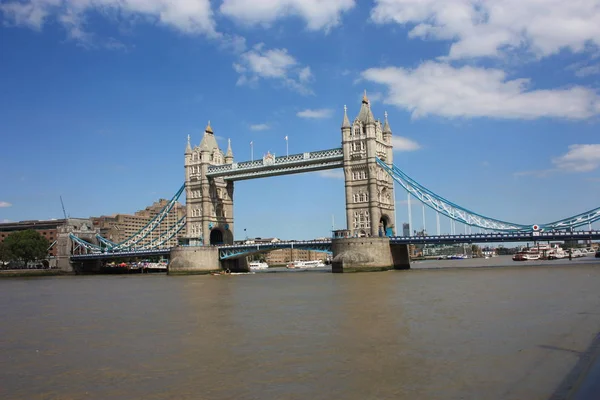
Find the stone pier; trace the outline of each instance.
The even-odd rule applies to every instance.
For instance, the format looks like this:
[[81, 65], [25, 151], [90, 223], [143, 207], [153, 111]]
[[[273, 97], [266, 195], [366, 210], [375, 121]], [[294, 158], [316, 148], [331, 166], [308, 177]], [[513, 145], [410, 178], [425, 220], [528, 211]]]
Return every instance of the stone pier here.
[[355, 272], [384, 271], [394, 269], [410, 269], [410, 259], [407, 245], [392, 245], [388, 237], [363, 237], [361, 238], [340, 238], [332, 240], [332, 250], [333, 254], [332, 269], [332, 273]]
[[179, 246], [171, 248], [168, 270], [168, 275], [183, 275], [206, 274], [213, 272], [225, 271], [238, 272], [248, 272], [249, 268], [245, 257], [235, 259], [219, 260], [219, 249], [215, 246]]

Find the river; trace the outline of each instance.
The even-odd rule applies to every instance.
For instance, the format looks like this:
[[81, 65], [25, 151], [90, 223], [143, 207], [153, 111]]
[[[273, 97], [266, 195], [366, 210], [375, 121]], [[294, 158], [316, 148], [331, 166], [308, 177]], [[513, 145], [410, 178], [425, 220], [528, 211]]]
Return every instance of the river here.
[[333, 274], [322, 272], [278, 273], [226, 276], [114, 275], [0, 279], [0, 399], [341, 399], [556, 399], [569, 388], [573, 370], [600, 330], [600, 265], [591, 260], [567, 265], [509, 266], [497, 268], [440, 268], [451, 264], [415, 263], [415, 270], [349, 274]]

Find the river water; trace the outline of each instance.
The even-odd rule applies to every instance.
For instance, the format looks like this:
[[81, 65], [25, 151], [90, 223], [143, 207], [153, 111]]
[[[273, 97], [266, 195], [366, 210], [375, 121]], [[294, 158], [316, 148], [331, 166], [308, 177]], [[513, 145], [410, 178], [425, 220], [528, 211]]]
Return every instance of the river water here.
[[427, 269], [351, 274], [332, 274], [324, 272], [274, 273], [228, 276], [193, 276], [139, 275], [20, 278], [0, 279], [0, 399], [498, 399], [551, 399], [565, 389], [565, 380], [600, 331], [600, 266], [590, 262], [557, 265], [464, 269]]

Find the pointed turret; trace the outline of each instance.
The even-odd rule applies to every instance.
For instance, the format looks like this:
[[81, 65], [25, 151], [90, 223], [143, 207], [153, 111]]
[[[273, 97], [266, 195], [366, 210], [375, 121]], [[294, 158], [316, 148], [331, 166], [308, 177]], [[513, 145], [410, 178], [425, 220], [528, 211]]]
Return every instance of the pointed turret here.
[[205, 129], [203, 138], [202, 139], [200, 145], [202, 151], [207, 151], [211, 153], [216, 149], [218, 149], [218, 145], [215, 138], [212, 128], [209, 121]]
[[209, 120], [207, 125], [205, 129], [205, 132], [208, 133], [213, 134], [213, 131], [210, 124], [210, 120]]
[[227, 151], [225, 157], [225, 163], [229, 164], [233, 163], [233, 153], [231, 147], [231, 141], [232, 140], [228, 139], [228, 146]]
[[192, 153], [192, 151], [190, 141], [190, 136], [188, 133], [187, 140], [187, 145], [185, 150], [185, 154], [187, 155]]
[[387, 111], [384, 113], [385, 119], [383, 130], [383, 133], [387, 133], [391, 134], [392, 133], [388, 120], [388, 116]]
[[347, 116], [347, 108], [345, 104], [344, 106], [344, 115], [343, 119], [342, 128], [350, 128], [351, 126], [349, 120]]
[[366, 94], [366, 90], [365, 89], [363, 96], [361, 107], [361, 108], [357, 117], [358, 120], [364, 123], [373, 123], [376, 121], [375, 120], [372, 113], [370, 108], [370, 104]]

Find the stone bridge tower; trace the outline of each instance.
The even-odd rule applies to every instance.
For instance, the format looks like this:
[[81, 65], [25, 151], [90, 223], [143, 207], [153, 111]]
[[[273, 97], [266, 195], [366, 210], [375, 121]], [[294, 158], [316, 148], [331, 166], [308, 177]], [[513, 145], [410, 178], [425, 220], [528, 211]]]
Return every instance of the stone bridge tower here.
[[344, 160], [343, 165], [345, 180], [345, 188], [347, 227], [352, 237], [362, 237], [369, 236], [374, 237], [395, 235], [397, 229], [394, 225], [395, 217], [394, 191], [393, 180], [376, 162], [376, 156], [390, 166], [393, 162], [392, 134], [388, 121], [386, 112], [384, 124], [374, 118], [365, 91], [359, 113], [352, 123], [348, 120], [346, 107], [344, 107], [344, 117], [341, 129]]
[[228, 148], [226, 153], [220, 150], [209, 121], [200, 144], [192, 149], [189, 137], [185, 153], [186, 218], [186, 231], [183, 239], [188, 245], [233, 244], [233, 182], [218, 178], [210, 178], [206, 176], [209, 165], [219, 165], [233, 163], [233, 155], [230, 141], [228, 141]]

